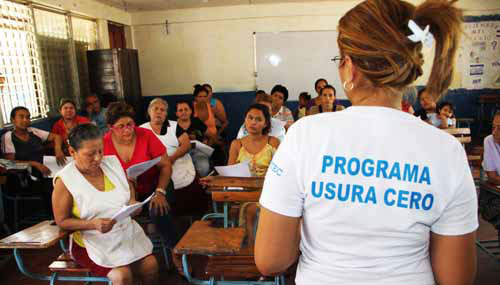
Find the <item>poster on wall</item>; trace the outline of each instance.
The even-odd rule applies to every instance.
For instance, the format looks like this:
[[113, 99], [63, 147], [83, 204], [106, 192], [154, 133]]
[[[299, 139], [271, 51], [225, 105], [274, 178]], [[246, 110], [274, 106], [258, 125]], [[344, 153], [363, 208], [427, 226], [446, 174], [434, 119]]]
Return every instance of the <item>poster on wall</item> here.
[[496, 88], [500, 88], [500, 21], [482, 21], [476, 22], [464, 23], [463, 28], [465, 34], [462, 38], [460, 46], [459, 59], [462, 75], [462, 87], [469, 89]]

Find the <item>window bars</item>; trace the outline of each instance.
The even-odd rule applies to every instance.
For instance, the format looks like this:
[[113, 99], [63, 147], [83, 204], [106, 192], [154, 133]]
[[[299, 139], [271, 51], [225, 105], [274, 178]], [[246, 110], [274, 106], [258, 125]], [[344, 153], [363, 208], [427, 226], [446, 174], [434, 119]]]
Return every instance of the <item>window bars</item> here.
[[28, 108], [33, 118], [45, 117], [47, 108], [44, 91], [44, 83], [42, 79], [41, 67], [34, 27], [33, 20], [30, 8], [24, 5], [13, 3], [8, 1], [0, 0], [0, 76], [4, 78], [0, 82], [0, 109], [2, 114], [0, 117], [0, 124], [2, 124], [10, 122], [10, 113], [13, 108], [20, 105]]
[[81, 97], [89, 94], [89, 78], [88, 74], [86, 52], [97, 47], [97, 26], [96, 21], [60, 11], [51, 10], [0, 0], [0, 110], [2, 114], [0, 118], [0, 126], [10, 121], [10, 112], [13, 107], [21, 105], [26, 107], [30, 110], [32, 118], [43, 118], [50, 114], [58, 114], [58, 104], [60, 99], [69, 97], [74, 99], [78, 102]]

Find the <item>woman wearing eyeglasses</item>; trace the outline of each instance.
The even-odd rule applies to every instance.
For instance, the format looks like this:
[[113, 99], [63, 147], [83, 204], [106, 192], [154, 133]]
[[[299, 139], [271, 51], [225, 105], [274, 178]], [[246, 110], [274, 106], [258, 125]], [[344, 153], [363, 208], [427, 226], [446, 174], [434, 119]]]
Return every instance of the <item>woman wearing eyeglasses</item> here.
[[116, 155], [125, 171], [131, 166], [157, 158], [161, 157], [160, 162], [138, 177], [133, 183], [136, 188], [137, 199], [142, 200], [148, 197], [151, 193], [156, 192], [150, 203], [150, 216], [160, 232], [166, 240], [168, 245], [174, 247], [176, 240], [176, 235], [171, 222], [169, 212], [170, 207], [166, 195], [173, 189], [167, 189], [172, 187], [170, 181], [172, 169], [171, 164], [166, 152], [166, 148], [151, 130], [141, 128], [135, 125], [133, 107], [124, 102], [113, 102], [108, 107], [106, 114], [107, 123], [110, 130], [106, 133], [103, 139], [104, 149], [104, 155]]

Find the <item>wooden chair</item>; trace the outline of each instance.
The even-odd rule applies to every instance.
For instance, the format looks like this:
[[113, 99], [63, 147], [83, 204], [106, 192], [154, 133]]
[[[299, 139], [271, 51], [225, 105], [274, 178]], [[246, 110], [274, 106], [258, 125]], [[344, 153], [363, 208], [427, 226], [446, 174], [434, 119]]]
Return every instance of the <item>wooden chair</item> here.
[[[0, 249], [13, 249], [14, 254], [17, 265], [22, 274], [29, 278], [37, 280], [48, 281], [53, 285], [57, 281], [98, 282], [105, 282], [111, 285], [111, 281], [107, 278], [103, 277], [94, 277], [90, 276], [90, 269], [81, 267], [71, 260], [67, 254], [60, 255], [56, 261], [49, 265], [49, 269], [51, 273], [50, 277], [41, 274], [29, 272], [25, 266], [20, 250], [33, 250], [49, 248], [62, 241], [69, 236], [69, 232], [61, 231], [57, 225], [51, 220], [47, 220], [0, 240]], [[85, 274], [85, 276], [60, 276], [61, 273], [78, 273]]]
[[[256, 196], [248, 193], [259, 192], [259, 198], [260, 196], [260, 191], [263, 187], [264, 177], [233, 177], [215, 176], [208, 184], [208, 189], [206, 190], [212, 194], [212, 200], [215, 205], [218, 201], [223, 203], [223, 213], [218, 213], [214, 205], [214, 213], [207, 214], [201, 219], [204, 220], [210, 218], [224, 218], [224, 227], [229, 227], [229, 206], [231, 202], [255, 202], [259, 200], [252, 201], [242, 201], [237, 199], [248, 199]], [[232, 193], [230, 197], [234, 197], [235, 200], [223, 199], [224, 195], [222, 194], [213, 194], [216, 193], [224, 193], [226, 192], [230, 192]], [[234, 190], [234, 188], [238, 188], [238, 190]]]
[[[254, 262], [253, 248], [243, 248], [243, 243], [245, 236], [245, 229], [241, 228], [219, 228], [213, 227], [211, 221], [196, 221], [190, 228], [175, 247], [174, 252], [177, 254], [182, 254], [182, 262], [184, 274], [190, 283], [201, 285], [241, 285], [245, 284], [278, 285], [285, 285], [285, 281], [283, 276], [275, 276], [272, 281], [245, 281], [227, 280], [224, 278], [257, 278], [261, 276]], [[209, 260], [206, 266], [205, 273], [210, 276], [208, 280], [202, 280], [194, 278], [189, 271], [187, 255], [203, 255], [208, 256]]]
[[464, 145], [471, 142], [471, 133], [469, 128], [452, 128], [448, 129], [444, 129], [444, 131], [454, 136], [459, 140], [462, 145]]

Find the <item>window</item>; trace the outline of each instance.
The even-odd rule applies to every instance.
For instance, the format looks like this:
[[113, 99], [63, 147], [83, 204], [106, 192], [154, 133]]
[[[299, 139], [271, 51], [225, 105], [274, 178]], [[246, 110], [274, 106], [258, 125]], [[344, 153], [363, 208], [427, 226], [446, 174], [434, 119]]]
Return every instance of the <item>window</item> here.
[[94, 20], [38, 6], [33, 7], [4, 0], [0, 0], [0, 109], [1, 113], [0, 126], [10, 121], [10, 110], [16, 106], [22, 105], [29, 109], [33, 118], [42, 118], [52, 114], [58, 114], [58, 104], [60, 99], [69, 97], [74, 99], [78, 102], [81, 96], [89, 95], [89, 78], [88, 74], [86, 52], [97, 47], [97, 26]]
[[10, 122], [10, 111], [15, 107], [21, 105], [28, 108], [33, 118], [38, 118], [45, 117], [47, 108], [45, 100], [44, 87], [38, 53], [31, 11], [27, 6], [6, 1], [0, 0], [0, 76], [4, 78], [0, 82], [0, 109], [2, 114], [0, 124]]

